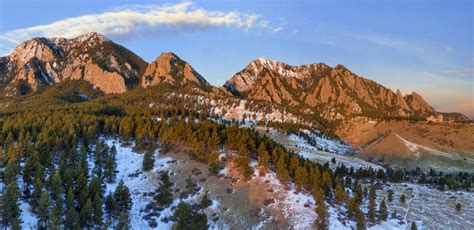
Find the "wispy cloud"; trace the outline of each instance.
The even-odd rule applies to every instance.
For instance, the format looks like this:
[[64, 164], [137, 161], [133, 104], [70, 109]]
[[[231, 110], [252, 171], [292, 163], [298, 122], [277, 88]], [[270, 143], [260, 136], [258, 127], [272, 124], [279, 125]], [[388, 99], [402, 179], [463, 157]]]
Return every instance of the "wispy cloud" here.
[[447, 70], [446, 73], [455, 75], [466, 76], [473, 76], [473, 70], [471, 69], [458, 69], [454, 70]]
[[284, 29], [283, 28], [283, 27], [280, 26], [275, 28], [271, 31], [275, 32], [279, 32]]
[[[262, 19], [260, 15], [256, 14], [241, 13], [236, 11], [209, 11], [205, 9], [194, 6], [191, 2], [182, 2], [184, 3], [161, 5], [130, 5], [118, 7], [102, 13], [85, 15], [59, 20], [48, 24], [12, 30], [4, 33], [0, 35], [0, 41], [9, 45], [3, 45], [10, 48], [15, 45], [25, 40], [35, 37], [64, 37], [68, 38], [75, 37], [88, 32], [95, 31], [110, 36], [154, 35], [160, 35], [160, 33], [179, 32], [190, 32], [208, 30], [224, 27], [233, 27], [247, 31], [254, 29], [260, 29], [274, 31], [274, 28], [270, 27], [268, 21]], [[2, 46], [0, 51], [5, 51]]]

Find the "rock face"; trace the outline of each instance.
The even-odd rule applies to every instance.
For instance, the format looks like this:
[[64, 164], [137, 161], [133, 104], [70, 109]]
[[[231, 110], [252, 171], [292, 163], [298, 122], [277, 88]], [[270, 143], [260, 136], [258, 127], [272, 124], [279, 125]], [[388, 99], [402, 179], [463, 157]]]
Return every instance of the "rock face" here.
[[17, 46], [12, 53], [8, 56], [0, 58], [0, 77], [3, 91], [2, 94], [9, 96], [20, 95], [35, 91], [44, 86], [71, 79], [82, 79], [87, 80], [106, 93], [121, 93], [126, 91], [130, 87], [137, 84], [146, 67], [147, 63], [139, 57], [127, 49], [111, 41], [98, 33], [92, 32], [72, 39], [58, 38], [34, 38], [23, 43]]
[[409, 95], [403, 96], [399, 90], [395, 92], [371, 80], [356, 75], [340, 64], [333, 68], [323, 63], [298, 66], [291, 66], [284, 63], [259, 58], [253, 61], [244, 69], [233, 76], [224, 86], [235, 95], [239, 95], [245, 98], [256, 100], [266, 101], [289, 106], [293, 108], [320, 114], [324, 118], [334, 120], [353, 115], [386, 116], [401, 116], [420, 115], [424, 117], [438, 113], [430, 106], [416, 92]]
[[198, 73], [192, 68], [190, 64], [180, 58], [176, 54], [169, 52], [171, 53], [162, 53], [156, 60], [149, 64], [146, 70], [141, 79], [141, 86], [145, 88], [156, 85], [162, 83], [167, 83], [171, 85], [178, 86], [183, 86], [187, 85], [199, 87], [210, 87], [209, 83]]

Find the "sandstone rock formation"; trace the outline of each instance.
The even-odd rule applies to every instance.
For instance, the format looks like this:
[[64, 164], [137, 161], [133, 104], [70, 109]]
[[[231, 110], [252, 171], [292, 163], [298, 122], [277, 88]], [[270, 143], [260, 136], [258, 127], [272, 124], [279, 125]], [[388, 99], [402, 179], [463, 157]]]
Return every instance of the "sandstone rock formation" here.
[[92, 32], [72, 39], [58, 38], [34, 38], [24, 42], [16, 47], [10, 55], [0, 58], [0, 77], [3, 91], [2, 94], [9, 96], [26, 94], [37, 90], [41, 87], [70, 79], [82, 79], [87, 80], [106, 93], [122, 93], [139, 82], [139, 78], [145, 70], [147, 63], [139, 57], [127, 49], [111, 41], [102, 35]]
[[310, 107], [314, 113], [318, 113], [326, 119], [334, 120], [353, 115], [382, 116], [404, 116], [419, 115], [425, 117], [438, 113], [429, 105], [416, 92], [404, 97], [400, 91], [395, 92], [371, 80], [356, 75], [341, 64], [333, 68], [323, 63], [292, 66], [276, 61], [259, 58], [249, 63], [247, 67], [233, 76], [224, 86], [228, 90], [241, 97], [256, 100], [266, 101], [289, 106], [297, 109]]
[[167, 83], [172, 85], [177, 86], [191, 85], [201, 87], [210, 87], [209, 83], [198, 73], [192, 68], [190, 64], [186, 62], [173, 53], [169, 52], [170, 53], [163, 53], [153, 62], [149, 64], [146, 70], [141, 78], [141, 86], [145, 88], [156, 85], [162, 83]]

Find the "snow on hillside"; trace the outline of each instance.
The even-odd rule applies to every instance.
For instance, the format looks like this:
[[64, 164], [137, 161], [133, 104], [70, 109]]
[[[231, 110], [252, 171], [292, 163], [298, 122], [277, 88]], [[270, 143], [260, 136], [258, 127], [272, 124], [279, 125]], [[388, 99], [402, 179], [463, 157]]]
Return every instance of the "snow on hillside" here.
[[315, 144], [311, 144], [302, 137], [298, 136], [299, 135], [291, 134], [289, 137], [289, 139], [297, 143], [297, 145], [302, 146], [300, 147], [305, 148], [317, 150], [323, 150], [326, 152], [328, 152], [340, 154], [344, 154], [348, 153], [351, 149], [350, 146], [347, 145], [338, 140], [329, 138], [325, 138], [311, 133], [309, 131], [305, 130], [305, 132], [308, 136]]
[[[168, 219], [173, 215], [172, 209], [178, 205], [180, 201], [184, 201], [188, 203], [196, 203], [201, 196], [203, 191], [201, 191], [185, 199], [175, 198], [170, 206], [159, 212], [159, 217], [155, 218], [152, 217], [148, 219], [155, 219], [157, 223], [157, 227], [153, 228], [149, 225], [148, 221], [143, 218], [148, 214], [143, 211], [147, 205], [153, 202], [154, 197], [146, 194], [152, 194], [159, 187], [160, 183], [159, 176], [161, 171], [168, 170], [173, 163], [179, 163], [167, 156], [160, 156], [157, 150], [155, 153], [155, 162], [153, 170], [149, 172], [143, 172], [141, 168], [144, 154], [140, 154], [133, 151], [131, 147], [121, 146], [120, 143], [115, 140], [106, 140], [107, 145], [111, 148], [114, 144], [117, 149], [117, 169], [118, 171], [116, 183], [111, 184], [107, 184], [107, 191], [114, 191], [120, 179], [123, 179], [126, 185], [130, 190], [133, 204], [130, 216], [132, 229], [172, 229], [173, 222]], [[218, 203], [213, 199], [213, 206], [209, 207], [211, 209], [218, 207]]]
[[369, 162], [363, 160], [355, 157], [345, 156], [337, 154], [320, 151], [299, 151], [297, 154], [307, 159], [314, 160], [318, 162], [323, 164], [329, 162], [334, 158], [336, 161], [335, 165], [330, 162], [330, 168], [334, 169], [337, 165], [343, 164], [348, 168], [352, 167], [356, 169], [361, 168], [366, 168], [371, 167], [375, 170], [381, 169], [384, 170], [382, 166]]
[[[323, 164], [330, 162], [333, 158], [336, 160], [336, 164], [330, 163], [330, 167], [334, 169], [338, 164], [343, 164], [347, 167], [362, 168], [372, 167], [374, 170], [383, 169], [383, 167], [373, 163], [365, 161], [361, 159], [347, 155], [351, 150], [350, 147], [338, 141], [320, 137], [316, 141], [316, 147], [303, 138], [293, 134], [287, 135], [286, 133], [274, 129], [264, 133], [278, 143], [284, 145], [289, 150], [293, 151], [303, 157], [317, 162]], [[319, 146], [320, 144], [328, 149], [333, 151], [321, 151]], [[314, 139], [318, 136], [314, 134], [310, 134]], [[345, 155], [339, 153], [346, 153]]]
[[[144, 193], [154, 192], [159, 185], [156, 178], [153, 178], [152, 173], [144, 173], [141, 171], [141, 167], [143, 159], [143, 154], [139, 154], [134, 152], [131, 147], [120, 146], [122, 145], [114, 140], [106, 140], [107, 145], [111, 147], [115, 144], [117, 151], [117, 171], [118, 171], [116, 183], [111, 184], [107, 184], [106, 191], [114, 191], [120, 179], [123, 179], [126, 185], [130, 189], [133, 205], [130, 213], [131, 225], [132, 229], [144, 229], [149, 228], [148, 224], [142, 217], [140, 210], [144, 208], [147, 204], [153, 200], [153, 197], [147, 196], [143, 196]], [[155, 159], [154, 170], [151, 172], [155, 172], [167, 169], [172, 159], [169, 157], [157, 158], [157, 154], [155, 154]], [[167, 228], [171, 228], [171, 223], [160, 223], [160, 226]], [[164, 211], [162, 215], [169, 215], [171, 214]]]
[[264, 176], [259, 176], [257, 171], [255, 171], [254, 177], [256, 177], [260, 180], [265, 181], [269, 181], [269, 184], [275, 192], [280, 194], [283, 196], [283, 200], [276, 199], [276, 202], [270, 206], [282, 211], [290, 225], [297, 229], [301, 229], [310, 228], [313, 224], [316, 219], [317, 219], [317, 215], [314, 210], [315, 206], [315, 202], [312, 195], [305, 193], [301, 192], [297, 192], [293, 186], [287, 189], [282, 185], [276, 177], [275, 173], [273, 172], [268, 173]]
[[445, 157], [450, 158], [457, 158], [461, 157], [457, 154], [455, 153], [449, 153], [441, 151], [427, 147], [422, 145], [416, 144], [405, 139], [397, 134], [396, 135], [410, 150], [411, 151], [415, 153], [418, 158], [420, 156], [420, 152], [418, 151], [425, 151], [431, 154]]

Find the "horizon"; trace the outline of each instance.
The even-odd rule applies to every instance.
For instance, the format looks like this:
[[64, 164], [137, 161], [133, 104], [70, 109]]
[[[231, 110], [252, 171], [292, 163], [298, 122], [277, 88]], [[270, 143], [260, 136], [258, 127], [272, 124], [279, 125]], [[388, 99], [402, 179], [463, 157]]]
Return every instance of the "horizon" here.
[[[2, 56], [9, 52], [21, 42], [36, 37], [61, 37], [72, 38], [88, 32], [98, 32], [135, 53], [149, 63], [162, 52], [173, 52], [186, 61], [212, 85], [221, 86], [251, 61], [261, 57], [293, 65], [325, 63], [331, 66], [342, 64], [359, 76], [372, 80], [394, 91], [400, 89], [404, 95], [416, 91], [439, 112], [459, 112], [474, 118], [474, 96], [472, 26], [472, 1], [458, 1], [453, 5], [448, 1], [382, 2], [366, 1], [360, 2], [338, 0], [336, 4], [326, 1], [289, 3], [268, 1], [255, 3], [241, 4], [234, 2], [192, 1], [173, 1], [163, 4], [153, 4], [147, 0], [137, 3], [127, 0], [115, 2], [101, 1], [93, 5], [81, 0], [66, 3], [53, 1], [2, 1], [0, 23], [0, 52]], [[56, 13], [44, 14], [31, 14], [36, 9], [45, 9]], [[345, 3], [348, 9], [338, 9], [341, 2]], [[30, 3], [31, 9], [21, 9], [25, 3]], [[316, 15], [311, 9], [318, 9], [323, 5], [324, 11], [318, 10]]]

